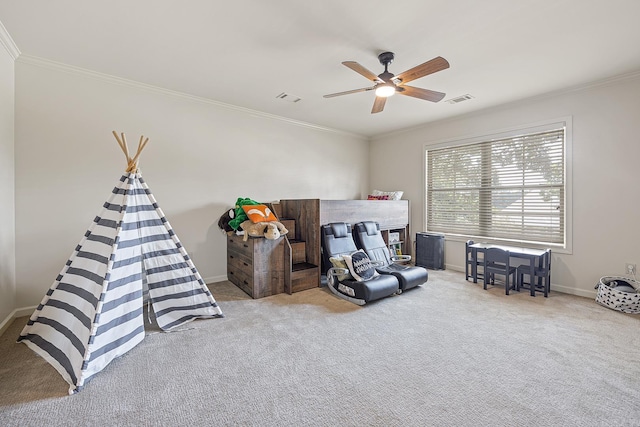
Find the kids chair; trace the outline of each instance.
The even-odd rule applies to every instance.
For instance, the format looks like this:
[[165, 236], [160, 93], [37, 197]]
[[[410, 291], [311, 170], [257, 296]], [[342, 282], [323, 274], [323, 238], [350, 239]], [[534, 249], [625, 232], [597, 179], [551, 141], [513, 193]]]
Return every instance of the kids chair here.
[[483, 260], [478, 258], [478, 253], [476, 249], [469, 247], [474, 244], [474, 240], [468, 240], [465, 244], [465, 255], [466, 259], [465, 276], [466, 281], [471, 277], [476, 284], [478, 277], [483, 278], [483, 273], [478, 272], [478, 267], [483, 267]]
[[551, 249], [547, 249], [541, 258], [538, 266], [534, 270], [534, 277], [529, 279], [529, 283], [524, 283], [524, 275], [530, 276], [530, 267], [528, 264], [524, 264], [517, 267], [517, 273], [518, 287], [525, 285], [527, 285], [531, 291], [531, 295], [535, 297], [535, 290], [538, 289], [543, 291], [544, 297], [548, 297], [548, 293], [550, 292], [550, 282], [551, 260]]
[[394, 276], [398, 279], [400, 287], [399, 293], [423, 284], [428, 281], [428, 273], [425, 268], [417, 266], [410, 266], [399, 264], [398, 261], [410, 261], [411, 257], [407, 255], [397, 256], [392, 256], [381, 234], [379, 224], [372, 221], [366, 221], [355, 224], [355, 237], [356, 245], [365, 251], [371, 260], [380, 262], [382, 264], [376, 266], [376, 271], [381, 274]]
[[347, 267], [345, 256], [359, 257], [358, 268], [366, 267], [366, 263], [370, 263], [369, 258], [357, 248], [353, 239], [350, 224], [340, 223], [333, 223], [321, 226], [321, 238], [324, 266], [329, 289], [337, 296], [353, 303], [360, 305], [392, 295], [398, 292], [400, 286], [395, 276], [378, 274], [372, 266], [364, 272], [359, 271], [360, 275], [353, 275], [353, 271]]
[[516, 271], [516, 267], [510, 266], [510, 258], [509, 251], [499, 248], [490, 248], [485, 251], [484, 256], [483, 270], [484, 274], [484, 288], [486, 291], [488, 282], [494, 283], [495, 277], [496, 274], [505, 276], [505, 291], [506, 295], [509, 295], [509, 290], [511, 289], [510, 276], [513, 276], [513, 285], [517, 288]]

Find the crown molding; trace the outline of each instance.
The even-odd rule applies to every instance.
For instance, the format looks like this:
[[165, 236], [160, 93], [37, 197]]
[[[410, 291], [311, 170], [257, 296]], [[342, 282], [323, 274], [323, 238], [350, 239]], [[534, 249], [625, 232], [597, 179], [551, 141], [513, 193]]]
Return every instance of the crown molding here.
[[453, 116], [435, 120], [410, 127], [374, 136], [369, 140], [373, 141], [398, 135], [405, 133], [427, 128], [438, 123], [454, 122], [458, 120], [480, 116], [489, 112], [498, 111], [523, 105], [542, 100], [553, 98], [567, 94], [589, 90], [594, 88], [616, 84], [620, 82], [635, 80], [640, 78], [640, 69], [634, 71], [597, 80], [552, 91], [512, 101], [505, 103], [487, 107]]
[[1, 21], [0, 23], [0, 43], [7, 51], [14, 61], [22, 54], [8, 32]]
[[636, 79], [640, 77], [640, 70], [637, 70], [623, 74], [616, 75], [605, 78], [582, 84], [572, 86], [553, 92], [542, 94], [536, 97], [531, 97], [530, 99], [544, 98], [553, 97], [557, 95], [574, 92], [582, 91], [601, 86], [605, 86], [618, 83], [619, 82]]
[[319, 131], [342, 135], [364, 140], [370, 140], [365, 136], [347, 132], [310, 123], [284, 117], [226, 103], [207, 98], [168, 89], [144, 83], [78, 67], [30, 55], [21, 54], [16, 62], [69, 73], [85, 77], [96, 79], [107, 83], [130, 87], [168, 96], [175, 97], [240, 112], [246, 114], [275, 120]]

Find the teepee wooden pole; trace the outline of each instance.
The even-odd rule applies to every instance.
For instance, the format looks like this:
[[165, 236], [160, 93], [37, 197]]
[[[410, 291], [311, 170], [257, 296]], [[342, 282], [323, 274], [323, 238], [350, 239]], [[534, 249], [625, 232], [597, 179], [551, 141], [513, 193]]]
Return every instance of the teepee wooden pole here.
[[137, 165], [138, 160], [141, 153], [144, 148], [149, 140], [149, 138], [147, 138], [143, 141], [144, 136], [142, 135], [141, 135], [137, 152], [132, 161], [134, 163]]
[[129, 162], [131, 160], [128, 149], [128, 147], [125, 135], [124, 133], [121, 133], [121, 136], [125, 152], [125, 154]]
[[138, 168], [138, 162], [140, 155], [142, 151], [145, 147], [149, 140], [149, 138], [144, 139], [144, 135], [141, 135], [138, 146], [135, 156], [131, 159], [125, 134], [121, 132], [120, 136], [115, 132], [117, 131], [112, 131], [112, 133], [116, 139], [120, 147], [124, 153], [127, 160], [127, 167], [125, 171], [130, 173], [132, 172], [136, 172]]
[[127, 164], [129, 162], [129, 158], [127, 154], [128, 151], [125, 145], [116, 132], [117, 131], [112, 131], [112, 133], [116, 139], [125, 156], [127, 160]]

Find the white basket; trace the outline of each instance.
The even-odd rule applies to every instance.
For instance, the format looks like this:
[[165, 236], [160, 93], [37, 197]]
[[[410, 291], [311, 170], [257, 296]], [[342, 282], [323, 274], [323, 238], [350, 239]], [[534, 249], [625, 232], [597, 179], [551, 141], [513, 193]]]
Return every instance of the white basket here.
[[[601, 278], [599, 282], [596, 286], [597, 290], [596, 302], [608, 308], [626, 313], [636, 314], [640, 313], [640, 294], [637, 289], [640, 289], [640, 283], [633, 279], [616, 276], [606, 276]], [[615, 289], [621, 284], [627, 284], [634, 288], [637, 292], [628, 292]]]

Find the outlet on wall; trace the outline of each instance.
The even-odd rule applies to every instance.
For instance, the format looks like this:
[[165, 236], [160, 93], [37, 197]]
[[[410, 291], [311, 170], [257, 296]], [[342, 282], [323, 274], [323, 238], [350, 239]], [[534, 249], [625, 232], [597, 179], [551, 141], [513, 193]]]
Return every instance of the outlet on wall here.
[[628, 274], [635, 275], [636, 273], [636, 264], [626, 263], [625, 266], [625, 273]]

